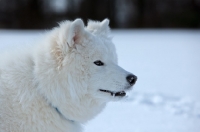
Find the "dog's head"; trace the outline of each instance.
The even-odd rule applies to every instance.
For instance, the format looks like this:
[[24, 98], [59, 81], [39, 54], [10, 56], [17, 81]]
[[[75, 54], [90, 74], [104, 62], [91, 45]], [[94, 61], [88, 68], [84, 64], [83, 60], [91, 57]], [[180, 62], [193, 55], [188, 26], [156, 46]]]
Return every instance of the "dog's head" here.
[[[72, 22], [68, 21], [61, 22], [59, 27], [55, 29], [47, 35], [46, 44], [47, 42], [46, 53], [45, 59], [39, 63], [45, 63], [49, 65], [42, 64], [38, 69], [47, 76], [43, 79], [49, 79], [52, 83], [55, 82], [54, 87], [59, 87], [60, 93], [65, 94], [65, 93], [70, 94], [66, 96], [76, 97], [91, 96], [106, 101], [118, 99], [123, 97], [126, 95], [126, 91], [131, 89], [135, 83], [137, 79], [137, 77], [129, 72], [126, 71], [117, 64], [117, 56], [115, 47], [111, 40], [109, 36], [110, 29], [109, 28], [109, 20], [107, 19], [101, 22], [89, 21], [87, 27], [85, 27], [83, 22], [80, 18]], [[39, 58], [42, 59], [43, 57]]]

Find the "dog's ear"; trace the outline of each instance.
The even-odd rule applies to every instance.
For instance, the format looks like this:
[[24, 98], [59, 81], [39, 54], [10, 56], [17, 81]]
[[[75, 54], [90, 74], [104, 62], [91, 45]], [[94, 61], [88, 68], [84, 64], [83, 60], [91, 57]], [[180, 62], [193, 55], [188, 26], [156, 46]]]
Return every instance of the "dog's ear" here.
[[108, 34], [110, 30], [109, 25], [109, 20], [108, 19], [104, 19], [100, 24], [103, 31], [107, 34]]
[[102, 22], [96, 21], [91, 21], [91, 19], [88, 23], [87, 27], [88, 31], [91, 31], [89, 32], [93, 33], [97, 35], [108, 36], [110, 32], [109, 21], [108, 19], [104, 19]]
[[82, 39], [84, 36], [85, 29], [84, 28], [84, 24], [82, 20], [80, 19], [76, 19], [76, 20], [72, 22], [70, 27], [69, 30], [68, 34], [67, 35], [67, 44], [68, 42], [69, 46], [74, 46], [72, 45], [76, 44], [80, 43]]
[[66, 55], [70, 49], [76, 47], [75, 44], [81, 44], [86, 35], [87, 34], [85, 30], [83, 21], [81, 19], [77, 19], [72, 22], [70, 21], [66, 21], [59, 23], [60, 26], [52, 31], [52, 33], [50, 36], [51, 39], [50, 40], [52, 44], [51, 45], [51, 52], [56, 60], [59, 66], [58, 65], [59, 69], [62, 65], [62, 62], [64, 59]]

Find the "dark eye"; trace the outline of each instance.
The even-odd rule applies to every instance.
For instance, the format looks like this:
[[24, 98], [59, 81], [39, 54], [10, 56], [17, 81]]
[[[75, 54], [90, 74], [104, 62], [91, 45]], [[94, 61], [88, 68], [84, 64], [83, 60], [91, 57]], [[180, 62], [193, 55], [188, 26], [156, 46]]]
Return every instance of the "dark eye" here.
[[94, 64], [98, 65], [96, 66], [101, 66], [105, 64], [99, 60], [95, 61]]

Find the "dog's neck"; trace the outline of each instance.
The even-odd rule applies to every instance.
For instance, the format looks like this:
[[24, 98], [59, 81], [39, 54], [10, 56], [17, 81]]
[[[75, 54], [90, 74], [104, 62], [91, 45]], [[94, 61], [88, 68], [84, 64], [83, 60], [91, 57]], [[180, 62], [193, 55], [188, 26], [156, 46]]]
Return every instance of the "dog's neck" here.
[[73, 123], [76, 122], [67, 118], [61, 113], [57, 107], [54, 107], [50, 105], [54, 110], [55, 108], [55, 110], [59, 115], [62, 119], [69, 121]]
[[72, 123], [75, 123], [75, 121], [65, 117], [60, 111], [61, 110], [57, 109], [59, 108], [54, 106], [50, 103], [49, 102], [46, 97], [45, 99], [45, 96], [42, 96], [43, 99], [48, 103], [49, 107], [57, 113], [60, 117], [62, 119]]

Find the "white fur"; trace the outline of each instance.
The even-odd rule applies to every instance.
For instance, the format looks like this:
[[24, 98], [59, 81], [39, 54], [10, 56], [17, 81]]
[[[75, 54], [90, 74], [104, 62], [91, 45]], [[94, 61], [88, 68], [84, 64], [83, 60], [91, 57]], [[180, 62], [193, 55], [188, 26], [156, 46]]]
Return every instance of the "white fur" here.
[[[126, 79], [126, 77], [129, 73], [121, 68], [117, 64], [117, 58], [114, 45], [109, 37], [109, 20], [105, 19], [104, 21], [100, 22], [89, 21], [87, 27], [84, 27], [83, 21], [77, 18], [74, 22], [68, 21], [61, 22], [59, 27], [55, 28], [46, 34], [40, 42], [35, 46], [24, 48], [11, 53], [1, 54], [0, 61], [0, 128], [1, 132], [81, 132], [81, 125], [96, 116], [105, 106], [108, 101], [120, 100], [120, 97], [113, 97], [108, 93], [101, 92], [99, 89], [104, 89], [117, 92], [125, 89], [129, 84]], [[93, 63], [97, 60], [101, 60], [104, 64], [103, 66], [98, 66]], [[54, 109], [58, 108], [61, 114], [60, 114]]]

